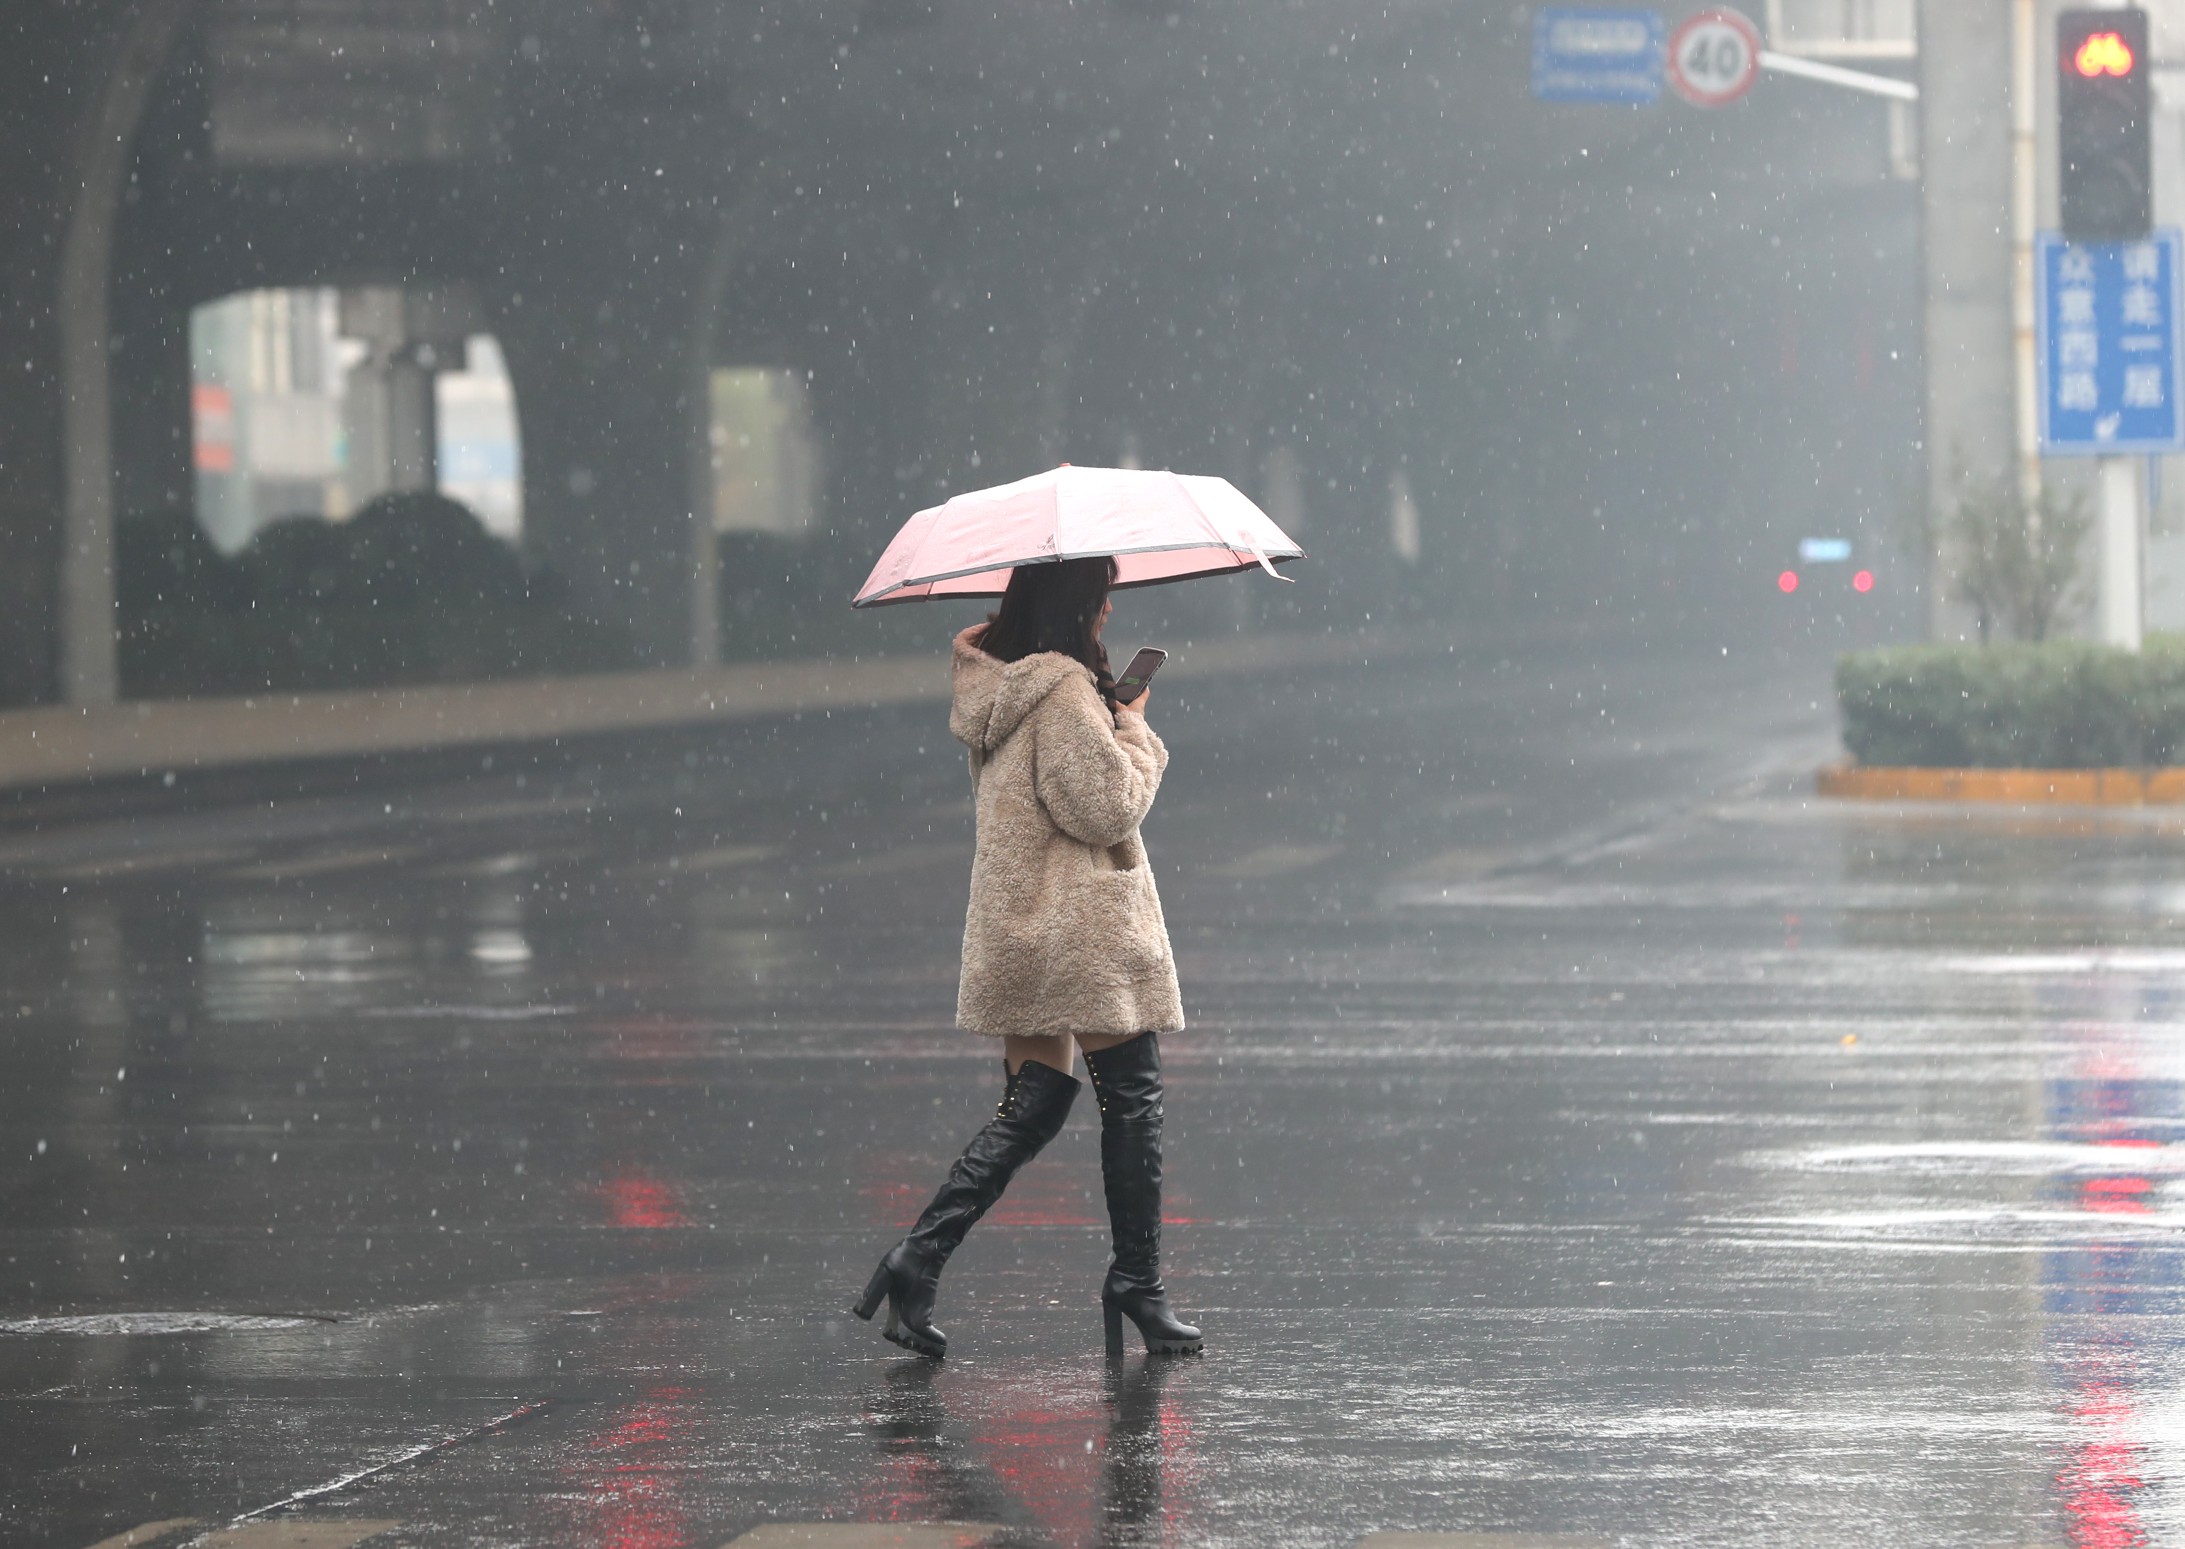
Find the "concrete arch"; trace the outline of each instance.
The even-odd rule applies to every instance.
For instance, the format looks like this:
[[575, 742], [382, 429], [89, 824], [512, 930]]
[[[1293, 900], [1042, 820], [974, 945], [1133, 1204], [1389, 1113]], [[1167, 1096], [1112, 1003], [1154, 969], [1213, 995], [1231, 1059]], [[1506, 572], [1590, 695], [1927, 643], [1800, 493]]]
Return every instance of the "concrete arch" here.
[[60, 571], [59, 672], [62, 698], [72, 704], [110, 704], [118, 694], [118, 653], [114, 611], [114, 461], [110, 291], [115, 224], [145, 107], [198, 0], [145, 0], [126, 24], [113, 64], [71, 144], [72, 194], [63, 241], [57, 305], [64, 448], [64, 503]]

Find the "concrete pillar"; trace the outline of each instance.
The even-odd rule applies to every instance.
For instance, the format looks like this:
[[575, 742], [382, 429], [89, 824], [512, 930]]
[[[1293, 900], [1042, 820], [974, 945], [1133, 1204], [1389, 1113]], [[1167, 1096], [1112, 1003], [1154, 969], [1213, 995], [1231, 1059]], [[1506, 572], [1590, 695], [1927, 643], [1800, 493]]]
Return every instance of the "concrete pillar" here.
[[349, 439], [349, 492], [352, 508], [383, 492], [434, 491], [438, 481], [436, 376], [440, 370], [461, 365], [466, 338], [483, 327], [477, 302], [466, 287], [435, 286], [410, 288], [366, 287], [342, 292], [340, 333], [365, 344], [368, 353], [348, 373], [345, 414]]
[[377, 351], [352, 365], [347, 377], [344, 416], [348, 440], [348, 492], [352, 509], [384, 492], [432, 491], [437, 485], [438, 452], [435, 385], [437, 370], [404, 353], [384, 354]]
[[[1931, 514], [1948, 510], [1964, 477], [2002, 484], [2017, 478], [2013, 273], [2012, 0], [1923, 0], [1920, 6], [1922, 219], [1924, 240], [1927, 497]], [[1957, 595], [1954, 556], [1939, 536], [1931, 553], [1927, 589], [1929, 633], [1935, 639], [1970, 639], [1975, 631], [1971, 611]]]
[[158, 275], [144, 274], [117, 284], [113, 357], [114, 497], [118, 521], [187, 509], [194, 499], [189, 308]]
[[83, 704], [112, 699], [117, 685], [112, 575], [113, 447], [109, 298], [113, 234], [138, 120], [191, 8], [191, 0], [86, 0], [59, 26], [48, 12], [26, 8], [0, 19], [0, 95], [17, 109], [0, 144], [0, 195], [12, 217], [0, 229], [0, 258], [12, 283], [0, 289], [0, 357], [11, 365], [0, 377], [0, 705], [40, 702], [61, 694]]
[[74, 704], [109, 704], [119, 693], [114, 571], [114, 476], [111, 293], [112, 256], [120, 199], [134, 157], [137, 125], [192, 7], [192, 0], [145, 0], [130, 17], [87, 113], [75, 124], [69, 170], [74, 193], [63, 236], [58, 294], [65, 474], [64, 539], [60, 558], [61, 626], [58, 646], [62, 698]]
[[14, 283], [0, 287], [0, 353], [13, 367], [0, 374], [0, 708], [50, 699], [55, 687], [55, 647], [59, 623], [58, 563], [64, 495], [59, 404], [59, 335], [50, 301], [58, 286], [58, 256], [49, 238], [65, 207], [65, 111], [71, 82], [41, 83], [43, 61], [32, 50], [0, 47], [0, 91], [12, 102], [40, 104], [44, 110], [19, 113], [12, 134], [0, 137], [0, 197], [13, 216], [0, 226], [0, 259]]
[[711, 513], [700, 509], [691, 474], [691, 425], [703, 406], [692, 397], [698, 377], [690, 362], [692, 286], [674, 283], [655, 269], [646, 278], [662, 287], [657, 296], [624, 295], [605, 305], [595, 286], [596, 266], [576, 263], [524, 281], [520, 301], [508, 297], [495, 323], [514, 384], [523, 434], [525, 549], [567, 583], [576, 606], [595, 617], [629, 628], [642, 665], [687, 665], [704, 621], [694, 618], [693, 577], [700, 558], [695, 525]]

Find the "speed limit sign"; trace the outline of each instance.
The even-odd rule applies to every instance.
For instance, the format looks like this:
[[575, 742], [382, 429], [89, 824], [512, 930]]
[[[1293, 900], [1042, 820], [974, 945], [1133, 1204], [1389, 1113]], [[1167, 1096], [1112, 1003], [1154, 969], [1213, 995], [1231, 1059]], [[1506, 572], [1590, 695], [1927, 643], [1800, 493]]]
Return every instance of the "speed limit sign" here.
[[1684, 21], [1671, 36], [1667, 50], [1668, 81], [1684, 99], [1700, 107], [1722, 107], [1749, 92], [1758, 74], [1763, 44], [1757, 27], [1735, 8], [1713, 8], [1699, 11]]

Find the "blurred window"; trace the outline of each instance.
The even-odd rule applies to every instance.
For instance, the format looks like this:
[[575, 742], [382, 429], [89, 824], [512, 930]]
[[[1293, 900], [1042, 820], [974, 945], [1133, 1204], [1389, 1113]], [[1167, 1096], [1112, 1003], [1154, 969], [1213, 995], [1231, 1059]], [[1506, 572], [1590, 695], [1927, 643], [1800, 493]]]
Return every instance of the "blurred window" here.
[[467, 339], [463, 368], [438, 372], [436, 379], [438, 430], [438, 489], [470, 507], [494, 534], [514, 542], [522, 530], [521, 440], [513, 389], [498, 342], [489, 334], [473, 334]]
[[[517, 538], [522, 524], [520, 438], [513, 392], [499, 347], [490, 335], [471, 334], [459, 350], [428, 354], [401, 343], [380, 350], [343, 333], [341, 294], [329, 287], [250, 290], [197, 306], [189, 320], [194, 493], [199, 522], [220, 549], [233, 553], [269, 522], [298, 515], [340, 520], [371, 498], [397, 487], [432, 487], [470, 506], [498, 536]], [[410, 394], [431, 423], [423, 445], [432, 474], [404, 480], [383, 445], [389, 391]], [[390, 353], [405, 369], [399, 381], [387, 381]]]
[[819, 467], [806, 387], [800, 373], [778, 369], [742, 367], [715, 369], [711, 376], [709, 440], [715, 526], [719, 532], [754, 532], [797, 538], [809, 530], [816, 514]]
[[343, 508], [340, 385], [333, 292], [321, 288], [249, 291], [195, 307], [190, 324], [195, 499], [200, 522], [217, 545], [228, 552], [240, 548], [258, 528], [285, 515], [333, 515]]

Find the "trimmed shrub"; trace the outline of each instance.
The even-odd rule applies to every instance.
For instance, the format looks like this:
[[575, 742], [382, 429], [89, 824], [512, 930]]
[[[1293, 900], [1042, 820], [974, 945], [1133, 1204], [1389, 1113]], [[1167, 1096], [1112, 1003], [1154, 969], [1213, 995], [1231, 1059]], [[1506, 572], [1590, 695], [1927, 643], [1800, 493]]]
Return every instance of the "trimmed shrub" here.
[[1989, 646], [1921, 645], [1853, 653], [1838, 662], [1836, 685], [1847, 750], [1862, 764], [2002, 768], [2148, 767], [2185, 761], [2185, 637], [2154, 637], [2139, 655], [2074, 640]]

